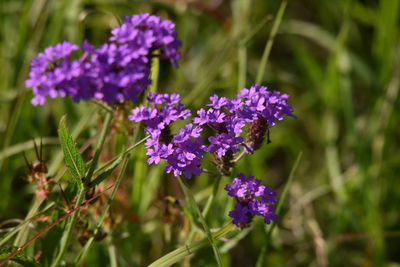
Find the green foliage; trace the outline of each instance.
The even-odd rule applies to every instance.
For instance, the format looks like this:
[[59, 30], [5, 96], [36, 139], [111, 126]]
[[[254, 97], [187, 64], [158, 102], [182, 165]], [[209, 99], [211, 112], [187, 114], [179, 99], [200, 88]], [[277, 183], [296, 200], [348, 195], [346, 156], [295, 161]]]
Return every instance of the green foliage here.
[[[63, 236], [65, 251], [60, 258], [60, 264], [78, 262], [84, 265], [140, 266], [178, 263], [184, 266], [216, 266], [212, 248], [194, 207], [187, 202], [177, 180], [164, 172], [163, 166], [147, 166], [141, 126], [122, 121], [128, 115], [120, 110], [113, 114], [111, 125], [103, 127], [107, 122], [96, 104], [87, 102], [74, 103], [69, 99], [51, 99], [41, 108], [30, 105], [32, 94], [24, 85], [31, 58], [48, 46], [63, 40], [79, 43], [85, 39], [97, 45], [107, 40], [109, 29], [120, 23], [122, 16], [146, 11], [173, 20], [183, 45], [181, 49], [183, 57], [177, 70], [161, 59], [154, 67], [152, 90], [181, 93], [183, 102], [193, 110], [201, 106], [215, 93], [229, 97], [258, 80], [271, 89], [288, 93], [297, 119], [288, 118], [271, 128], [271, 144], [265, 145], [253, 155], [246, 155], [236, 165], [233, 172], [255, 175], [277, 190], [280, 197], [286, 196], [286, 201], [280, 201], [280, 221], [267, 229], [261, 221], [255, 220], [252, 229], [241, 231], [226, 231], [227, 214], [233, 205], [222, 189], [232, 178], [222, 176], [214, 191], [215, 176], [206, 173], [187, 182], [198, 209], [206, 213], [205, 221], [219, 250], [222, 263], [229, 266], [279, 266], [386, 266], [399, 264], [400, 228], [400, 181], [397, 174], [400, 170], [399, 142], [400, 34], [400, 5], [398, 0], [357, 1], [353, 0], [310, 0], [288, 1], [282, 12], [282, 1], [233, 0], [229, 1], [153, 1], [131, 0], [108, 1], [90, 0], [2, 0], [0, 6], [0, 65], [0, 196], [0, 237], [1, 257], [6, 256], [73, 208], [78, 208], [73, 220], [67, 219], [32, 242], [15, 260], [22, 264], [51, 265], [60, 250], [60, 240]], [[50, 189], [48, 198], [39, 201], [35, 196], [36, 184], [27, 182], [23, 151], [30, 163], [36, 161], [32, 139], [38, 140], [43, 136], [43, 151], [50, 168], [46, 178]], [[90, 187], [78, 191], [65, 176], [82, 185], [82, 178], [87, 176]], [[210, 157], [203, 162], [205, 168], [214, 172], [215, 168]], [[291, 171], [301, 150], [302, 158], [293, 176]], [[126, 165], [126, 171], [122, 172], [122, 160], [128, 154], [132, 154]], [[67, 129], [63, 114], [67, 114], [71, 131]], [[117, 180], [121, 182], [117, 191], [113, 187]], [[99, 198], [88, 202], [97, 193]]]
[[66, 116], [63, 116], [61, 120], [60, 120], [58, 132], [59, 137], [65, 160], [66, 165], [68, 168], [76, 183], [82, 184], [83, 180], [85, 177], [86, 169], [85, 164], [82, 157], [79, 152], [74, 141], [69, 133], [68, 129], [66, 125]]

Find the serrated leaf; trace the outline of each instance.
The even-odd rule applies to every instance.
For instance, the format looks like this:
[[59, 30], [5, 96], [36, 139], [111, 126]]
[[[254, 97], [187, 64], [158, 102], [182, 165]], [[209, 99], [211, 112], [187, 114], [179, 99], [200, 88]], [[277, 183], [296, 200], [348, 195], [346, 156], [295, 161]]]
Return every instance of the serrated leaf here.
[[82, 180], [85, 176], [86, 169], [85, 164], [76, 146], [74, 141], [69, 133], [68, 129], [65, 122], [66, 118], [67, 117], [63, 116], [60, 121], [58, 132], [59, 137], [64, 156], [66, 164], [70, 172], [75, 180], [80, 184], [82, 184]]
[[111, 175], [111, 174], [115, 169], [121, 162], [123, 158], [121, 154], [110, 166], [109, 166], [102, 172], [93, 180], [90, 182], [89, 187], [90, 188], [91, 188], [99, 184], [109, 176]]

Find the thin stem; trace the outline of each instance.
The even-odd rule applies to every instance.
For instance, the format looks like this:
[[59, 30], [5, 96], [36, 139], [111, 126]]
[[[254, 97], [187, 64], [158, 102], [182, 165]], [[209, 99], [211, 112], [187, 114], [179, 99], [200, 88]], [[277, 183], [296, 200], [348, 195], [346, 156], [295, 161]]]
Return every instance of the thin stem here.
[[[286, 183], [280, 198], [278, 202], [276, 210], [276, 214], [280, 215], [282, 207], [288, 193], [289, 188], [293, 180], [295, 172], [297, 169], [300, 162], [302, 156], [302, 152], [301, 151], [298, 155], [289, 175], [288, 181]], [[268, 241], [269, 241], [273, 231], [276, 226], [276, 223], [272, 223], [272, 224], [268, 229], [266, 233], [266, 237], [264, 242], [257, 260], [256, 267], [260, 267], [263, 266], [264, 256], [266, 252], [268, 245]]]
[[[74, 128], [71, 135], [75, 138], [88, 126], [89, 118], [92, 116], [86, 115], [80, 119], [78, 123]], [[27, 234], [28, 232], [27, 225], [21, 227], [21, 229], [16, 238], [14, 242], [14, 246], [19, 246], [26, 242], [28, 236]], [[35, 214], [36, 214], [38, 209], [44, 201], [44, 199], [39, 199], [35, 198], [33, 203], [25, 219], [31, 218]], [[52, 162], [49, 167], [48, 173], [53, 174], [58, 166], [62, 160], [62, 153], [63, 152], [59, 151], [54, 158]], [[56, 176], [55, 180], [57, 181], [60, 176], [65, 172], [66, 168], [64, 167]], [[94, 112], [92, 109], [88, 114]]]
[[[71, 218], [67, 224], [66, 228], [63, 233], [60, 243], [60, 249], [54, 261], [52, 262], [51, 267], [55, 267], [59, 266], [59, 263], [65, 252], [67, 248], [72, 235], [72, 232], [76, 222], [78, 216], [78, 212], [74, 212]], [[86, 190], [85, 187], [81, 186], [75, 206], [75, 210], [76, 209], [81, 206], [86, 194]]]
[[118, 266], [117, 261], [116, 252], [116, 248], [114, 244], [112, 243], [110, 243], [109, 247], [108, 245], [108, 250], [110, 258], [110, 266], [112, 267], [116, 267]]
[[111, 186], [101, 193], [93, 197], [80, 205], [80, 206], [73, 209], [64, 215], [62, 216], [54, 222], [47, 226], [39, 232], [33, 237], [20, 247], [8, 256], [0, 261], [0, 266], [4, 265], [6, 263], [21, 252], [27, 247], [31, 244], [37, 239], [53, 228], [55, 226], [73, 214], [74, 214], [82, 207], [90, 203], [101, 196], [105, 191], [109, 190], [112, 186]]
[[94, 100], [91, 101], [91, 102], [99, 106], [105, 110], [109, 113], [113, 113], [113, 109], [107, 105], [101, 102]]
[[[209, 241], [208, 237], [188, 245], [183, 246], [165, 255], [152, 263], [147, 267], [157, 267], [170, 266], [175, 263], [181, 260], [185, 257], [206, 246], [209, 245]], [[235, 225], [229, 222], [226, 225], [216, 232], [211, 235], [212, 239], [217, 240], [226, 235], [235, 229]]]
[[[81, 205], [85, 197], [87, 189], [86, 188], [89, 184], [92, 176], [96, 167], [98, 162], [99, 156], [103, 147], [106, 137], [111, 125], [112, 117], [112, 112], [107, 112], [106, 118], [102, 130], [96, 150], [95, 155], [90, 165], [90, 167], [85, 179], [83, 187], [81, 186], [75, 206], [75, 208]], [[60, 249], [55, 259], [50, 266], [54, 267], [58, 266], [60, 261], [64, 254], [67, 248], [77, 219], [78, 213], [79, 212], [72, 214], [71, 218], [67, 224], [66, 229], [63, 233], [60, 243]]]
[[217, 246], [209, 228], [197, 204], [192, 194], [186, 184], [185, 181], [183, 181], [181, 177], [178, 177], [178, 180], [186, 198], [190, 205], [195, 211], [196, 212], [203, 227], [207, 235], [208, 240], [212, 247], [218, 266], [223, 266], [220, 254]]
[[90, 181], [98, 162], [100, 154], [102, 150], [106, 137], [111, 125], [112, 117], [112, 112], [107, 112], [103, 128], [97, 145], [95, 154], [90, 165], [90, 167], [86, 176], [85, 181], [84, 180], [86, 186], [87, 185], [91, 182]]
[[266, 66], [272, 47], [274, 40], [278, 30], [281, 23], [284, 12], [287, 5], [287, 0], [283, 0], [279, 8], [276, 18], [273, 23], [269, 38], [268, 38], [262, 57], [260, 64], [260, 66], [257, 74], [256, 83], [259, 84], [262, 82], [264, 75]]
[[[29, 232], [29, 228], [26, 226], [24, 227], [22, 227], [14, 241], [14, 246], [18, 246], [18, 247], [24, 244], [28, 237]], [[43, 201], [42, 199], [38, 198], [35, 197], [34, 203], [32, 205], [27, 215], [26, 216], [27, 219], [33, 217], [38, 211]]]
[[[205, 218], [206, 218], [209, 211], [215, 198], [216, 194], [218, 190], [221, 179], [221, 176], [219, 175], [218, 174], [215, 178], [213, 186], [213, 191], [212, 193], [207, 200], [206, 204], [202, 212], [202, 216]], [[196, 231], [196, 229], [194, 228], [192, 228], [187, 238], [186, 244], [187, 243], [191, 243], [195, 235]]]
[[236, 163], [237, 162], [247, 153], [246, 150], [243, 150], [232, 162]]
[[[111, 165], [117, 160], [121, 157], [120, 156], [119, 154], [112, 159], [107, 162], [102, 166], [97, 169], [94, 173], [95, 174], [97, 174]], [[124, 157], [126, 155], [138, 146], [146, 141], [150, 136], [146, 136], [146, 137], [142, 139], [133, 145], [129, 147], [123, 152], [122, 151]]]
[[217, 194], [221, 179], [221, 176], [219, 176], [214, 178], [213, 191], [211, 195], [210, 195], [202, 212], [202, 216], [205, 218], [206, 218], [209, 211], [215, 198], [216, 194]]
[[102, 225], [107, 215], [109, 209], [118, 189], [121, 182], [126, 169], [129, 156], [125, 155], [123, 160], [122, 167], [121, 171], [120, 172], [115, 183], [113, 190], [105, 206], [102, 214], [92, 235], [85, 245], [78, 257], [75, 260], [75, 265], [78, 265], [80, 262], [86, 255], [91, 247], [92, 244]]
[[239, 45], [238, 52], [239, 65], [238, 72], [238, 92], [246, 86], [246, 82], [247, 62], [247, 49], [245, 45]]
[[159, 69], [160, 69], [159, 65], [160, 65], [159, 61], [159, 57], [154, 57], [152, 58], [151, 75], [151, 79], [152, 83], [150, 86], [149, 91], [152, 92], [156, 92], [158, 88], [158, 83]]
[[[31, 207], [32, 213], [30, 210], [29, 214], [28, 214], [26, 219], [16, 226], [11, 229], [0, 241], [0, 247], [1, 247], [11, 238], [18, 232], [18, 233], [22, 231], [19, 230], [24, 227], [24, 226], [32, 221], [40, 215], [46, 212], [51, 208], [54, 207], [55, 203], [53, 202], [46, 207], [42, 210], [38, 212], [34, 213], [33, 213], [33, 209]], [[33, 216], [28, 216], [30, 214], [34, 214]], [[15, 245], [18, 246], [23, 245], [21, 244], [19, 245]]]

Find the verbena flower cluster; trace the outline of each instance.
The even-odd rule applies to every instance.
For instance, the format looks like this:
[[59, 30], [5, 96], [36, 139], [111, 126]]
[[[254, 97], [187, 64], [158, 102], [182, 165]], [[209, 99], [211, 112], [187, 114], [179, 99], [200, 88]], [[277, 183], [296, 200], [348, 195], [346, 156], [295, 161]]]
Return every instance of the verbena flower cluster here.
[[276, 196], [276, 192], [267, 186], [261, 184], [261, 180], [256, 179], [252, 176], [247, 176], [240, 174], [233, 180], [232, 184], [225, 185], [225, 189], [231, 197], [235, 198], [236, 204], [233, 211], [229, 212], [229, 216], [233, 218], [233, 223], [241, 228], [247, 227], [255, 216], [260, 216], [264, 218], [264, 222], [268, 224], [272, 221], [276, 221], [278, 217], [275, 213], [275, 209], [272, 205], [277, 202]]
[[145, 13], [126, 17], [123, 24], [119, 27], [113, 29], [108, 42], [96, 48], [91, 45], [86, 41], [80, 46], [65, 41], [49, 47], [32, 60], [29, 74], [29, 78], [26, 82], [26, 86], [33, 89], [34, 97], [31, 101], [33, 105], [43, 105], [48, 97], [52, 98], [69, 96], [75, 101], [94, 99], [103, 101], [109, 104], [121, 102], [126, 100], [137, 101], [139, 96], [152, 82], [149, 78], [151, 65], [151, 58], [155, 56], [168, 59], [176, 68], [180, 55], [178, 49], [181, 44], [174, 29], [175, 25], [171, 21], [163, 20], [156, 16]]
[[[199, 175], [201, 171], [200, 165], [205, 151], [215, 156], [216, 164], [221, 174], [228, 175], [233, 164], [233, 156], [240, 151], [241, 147], [250, 153], [259, 148], [264, 138], [265, 132], [268, 126], [273, 126], [276, 120], [282, 120], [284, 115], [293, 116], [291, 107], [287, 102], [288, 95], [273, 91], [268, 91], [267, 88], [256, 84], [249, 89], [242, 89], [236, 98], [230, 99], [216, 95], [210, 97], [211, 103], [197, 111], [197, 116], [175, 135], [171, 136], [169, 128], [169, 124], [179, 119], [187, 119], [191, 112], [183, 107], [177, 94], [165, 94], [149, 93], [148, 102], [152, 107], [141, 106], [132, 110], [132, 114], [128, 119], [138, 122], [143, 121], [146, 125], [146, 132], [151, 136], [146, 143], [149, 164], [159, 163], [161, 158], [167, 160], [166, 172], [171, 172], [176, 176], [183, 174], [189, 179], [192, 175]], [[208, 137], [208, 142], [204, 142], [200, 135], [205, 126], [214, 130], [214, 134]], [[246, 139], [241, 135], [246, 127], [247, 133]]]
[[132, 114], [128, 119], [137, 122], [143, 122], [147, 125], [145, 131], [150, 135], [145, 144], [149, 158], [147, 162], [150, 164], [158, 164], [162, 158], [168, 162], [165, 169], [167, 173], [172, 172], [175, 176], [184, 175], [187, 179], [194, 175], [198, 176], [201, 172], [200, 163], [205, 147], [202, 143], [200, 135], [201, 128], [192, 124], [187, 124], [185, 128], [180, 129], [178, 134], [171, 135], [169, 125], [173, 122], [179, 119], [185, 119], [191, 115], [190, 110], [186, 109], [180, 102], [180, 98], [178, 94], [157, 94], [152, 91], [147, 99], [151, 107], [137, 107], [132, 110]]
[[[175, 176], [182, 175], [187, 178], [200, 175], [202, 171], [201, 166], [201, 160], [206, 152], [214, 155], [216, 165], [221, 175], [229, 175], [234, 163], [234, 155], [242, 149], [250, 153], [260, 148], [269, 127], [275, 125], [277, 120], [282, 120], [285, 115], [294, 117], [292, 107], [287, 103], [288, 95], [273, 91], [268, 91], [266, 87], [255, 84], [250, 89], [244, 88], [232, 99], [215, 95], [210, 98], [211, 103], [200, 109], [196, 112], [196, 116], [175, 134], [171, 134], [170, 125], [173, 121], [188, 119], [192, 113], [180, 103], [180, 97], [176, 94], [158, 94], [152, 91], [147, 99], [150, 106], [141, 106], [133, 109], [129, 120], [137, 122], [143, 122], [146, 126], [145, 130], [150, 136], [146, 143], [149, 164], [158, 164], [163, 158], [167, 163], [165, 169], [167, 173], [171, 173]], [[273, 205], [276, 201], [276, 192], [261, 184], [261, 181], [252, 176], [246, 177], [240, 173], [231, 184], [226, 185], [225, 190], [228, 191], [228, 195], [236, 199], [236, 205], [229, 215], [233, 219], [232, 223], [241, 228], [248, 227], [254, 216], [261, 216], [267, 224], [277, 219]], [[206, 137], [204, 136], [206, 126], [213, 130], [213, 135]]]

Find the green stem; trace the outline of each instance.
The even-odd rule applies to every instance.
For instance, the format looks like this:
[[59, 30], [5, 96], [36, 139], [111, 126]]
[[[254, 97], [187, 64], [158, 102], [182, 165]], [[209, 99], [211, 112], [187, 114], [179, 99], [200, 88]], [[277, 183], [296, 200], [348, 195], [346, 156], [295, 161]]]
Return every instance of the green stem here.
[[[297, 169], [300, 162], [302, 156], [302, 152], [301, 151], [298, 155], [289, 175], [288, 180], [286, 183], [280, 198], [278, 202], [276, 210], [276, 214], [280, 215], [282, 207], [288, 193], [289, 189], [290, 186], [293, 180], [295, 172]], [[266, 233], [266, 237], [264, 242], [257, 260], [256, 267], [259, 267], [263, 266], [264, 256], [266, 252], [270, 238], [275, 227], [276, 227], [276, 223], [272, 223], [272, 224], [268, 229]], [[280, 216], [280, 219], [282, 219], [282, 216]]]
[[[84, 181], [84, 185], [81, 185], [75, 207], [76, 208], [80, 206], [85, 198], [87, 186], [89, 185], [90, 181], [98, 162], [99, 156], [103, 147], [106, 137], [111, 125], [112, 117], [112, 112], [107, 112], [106, 118], [101, 133], [96, 149], [95, 155], [90, 165], [90, 167]], [[60, 249], [54, 261], [52, 262], [51, 267], [55, 267], [59, 265], [59, 263], [65, 252], [68, 246], [77, 218], [79, 212], [75, 212], [71, 217], [67, 224], [66, 229], [63, 233], [60, 243]]]
[[[60, 243], [60, 249], [54, 261], [52, 262], [51, 267], [55, 267], [59, 266], [59, 263], [63, 256], [67, 248], [72, 235], [72, 232], [76, 222], [78, 215], [78, 211], [72, 214], [71, 218], [68, 222], [66, 228], [63, 233]], [[80, 207], [83, 202], [84, 199], [86, 194], [86, 190], [84, 186], [81, 186], [75, 206], [75, 208], [76, 208]]]
[[[29, 232], [30, 229], [27, 227], [23, 227], [18, 233], [18, 234], [14, 242], [14, 246], [18, 246], [18, 247], [24, 244], [27, 239]], [[34, 202], [27, 215], [26, 218], [30, 218], [34, 216], [37, 212], [43, 201], [41, 200], [43, 199], [35, 198]]]
[[38, 216], [43, 214], [56, 205], [54, 204], [56, 203], [52, 202], [40, 211], [34, 214], [33, 216], [29, 217], [22, 222], [16, 226], [10, 231], [6, 234], [0, 239], [0, 247], [1, 247], [10, 239], [17, 233], [19, 233], [21, 228], [22, 228], [26, 225], [31, 222], [38, 217]]
[[110, 258], [110, 266], [112, 267], [116, 267], [118, 266], [117, 261], [116, 252], [116, 248], [114, 244], [112, 243], [110, 243], [108, 247], [108, 250]]
[[[72, 135], [75, 138], [83, 131], [88, 124], [90, 116], [85, 114], [74, 128]], [[14, 243], [15, 246], [19, 246], [23, 245], [26, 241], [28, 236], [27, 234], [28, 232], [27, 225], [25, 225], [20, 228], [21, 230], [19, 231]], [[44, 201], [44, 199], [39, 199], [35, 198], [33, 203], [26, 217], [25, 216], [25, 220], [28, 220], [28, 218], [32, 218], [33, 214], [37, 214], [38, 209]], [[51, 164], [50, 164], [48, 173], [53, 174], [60, 163], [61, 163], [62, 159], [62, 153], [63, 152], [59, 151], [54, 158], [54, 159]]]
[[91, 247], [92, 244], [102, 225], [107, 215], [109, 209], [114, 198], [116, 194], [123, 177], [123, 175], [125, 172], [129, 156], [125, 155], [123, 160], [122, 167], [122, 168], [118, 176], [116, 181], [112, 192], [107, 202], [102, 214], [92, 235], [85, 245], [78, 257], [75, 260], [75, 265], [78, 265], [80, 262], [86, 255]]
[[186, 198], [192, 209], [194, 209], [197, 214], [202, 225], [207, 235], [208, 240], [212, 247], [218, 266], [223, 266], [220, 254], [217, 246], [209, 228], [197, 204], [192, 194], [186, 184], [185, 181], [183, 181], [181, 177], [178, 177], [178, 180]]
[[[107, 162], [102, 166], [97, 169], [94, 173], [95, 174], [97, 174], [105, 169], [111, 165], [117, 160], [120, 158], [120, 155], [118, 155], [114, 157], [114, 158]], [[146, 137], [142, 139], [133, 145], [129, 147], [123, 152], [122, 151], [124, 157], [126, 155], [138, 146], [146, 141], [150, 136], [146, 136]]]
[[149, 91], [152, 92], [156, 92], [158, 88], [158, 80], [159, 72], [160, 66], [159, 68], [160, 62], [159, 64], [159, 59], [158, 57], [154, 57], [152, 58], [151, 73], [151, 79], [152, 83], [150, 86]]
[[274, 40], [282, 20], [283, 15], [287, 4], [287, 0], [283, 0], [280, 6], [275, 20], [274, 21], [271, 31], [264, 50], [260, 64], [260, 66], [257, 74], [256, 83], [259, 84], [262, 82], [264, 75], [266, 66], [272, 47]]
[[[216, 194], [218, 190], [221, 179], [221, 176], [217, 175], [219, 176], [215, 177], [214, 183], [213, 186], [213, 191], [212, 193], [207, 200], [206, 204], [202, 212], [202, 216], [205, 218], [206, 218], [209, 211], [215, 198]], [[196, 229], [194, 228], [192, 228], [188, 236], [186, 243], [191, 243], [195, 235], [196, 231]]]
[[107, 112], [104, 124], [102, 131], [100, 135], [100, 138], [97, 145], [95, 154], [90, 165], [88, 172], [84, 181], [86, 186], [87, 185], [91, 182], [90, 181], [98, 162], [100, 154], [102, 150], [105, 140], [106, 137], [111, 125], [112, 117], [113, 113], [111, 112]]
[[245, 45], [239, 45], [238, 52], [239, 67], [238, 74], [238, 91], [239, 91], [245, 87], [246, 85], [247, 57], [247, 49]]
[[[185, 257], [206, 246], [210, 243], [208, 236], [206, 238], [188, 245], [183, 246], [165, 255], [152, 263], [147, 267], [157, 267], [170, 266], [175, 263], [181, 260]], [[217, 240], [229, 233], [236, 227], [230, 222], [216, 232], [211, 235], [212, 239]]]
[[209, 197], [203, 210], [202, 215], [205, 219], [206, 218], [209, 211], [216, 195], [217, 194], [221, 179], [221, 176], [217, 176], [219, 177], [215, 177], [214, 183], [213, 186], [213, 191], [211, 195]]

